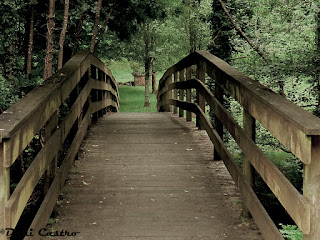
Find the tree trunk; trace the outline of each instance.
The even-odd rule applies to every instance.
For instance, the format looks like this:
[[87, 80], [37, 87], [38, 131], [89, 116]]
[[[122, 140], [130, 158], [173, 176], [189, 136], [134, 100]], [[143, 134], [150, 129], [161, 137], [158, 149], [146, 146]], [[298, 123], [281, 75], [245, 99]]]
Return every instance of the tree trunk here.
[[86, 15], [85, 16], [85, 12], [81, 12], [79, 19], [79, 21], [76, 32], [75, 36], [76, 36], [74, 45], [73, 46], [72, 52], [72, 56], [74, 56], [78, 49], [79, 41], [80, 43], [81, 35], [82, 31], [83, 23], [84, 20]]
[[154, 71], [152, 71], [152, 93], [155, 94], [157, 93], [156, 79], [156, 75]]
[[103, 26], [99, 34], [98, 40], [97, 41], [94, 47], [94, 50], [99, 46], [100, 42], [102, 39], [107, 26], [110, 18], [114, 9], [116, 5], [115, 3], [114, 3], [111, 8], [105, 19]]
[[31, 77], [32, 61], [32, 55], [33, 47], [34, 29], [34, 23], [35, 9], [33, 5], [32, 4], [31, 13], [29, 31], [29, 38], [28, 47], [27, 56], [26, 73], [26, 77], [29, 81]]
[[67, 29], [69, 14], [69, 0], [65, 0], [64, 17], [63, 24], [60, 36], [59, 43], [58, 63], [58, 70], [62, 67], [63, 63], [63, 50], [65, 37]]
[[189, 10], [188, 8], [189, 26], [189, 33], [190, 53], [194, 52], [196, 49], [196, 37], [195, 28], [193, 22], [193, 20], [191, 16], [192, 6], [193, 4], [190, 2], [193, 0], [188, 0], [188, 4]]
[[145, 96], [144, 107], [149, 107], [150, 105], [149, 87], [150, 83], [150, 57], [149, 59], [146, 55], [145, 62]]
[[149, 89], [150, 77], [151, 58], [150, 55], [150, 45], [151, 40], [149, 35], [150, 27], [148, 23], [145, 26], [144, 40], [145, 46], [145, 55], [144, 59], [145, 63], [145, 96], [144, 107], [149, 107], [150, 105]]
[[47, 47], [45, 59], [44, 76], [44, 81], [52, 75], [53, 69], [52, 71], [53, 65], [53, 44], [54, 46], [53, 39], [53, 35], [55, 24], [54, 20], [55, 14], [55, 0], [49, 0], [49, 11], [47, 25], [47, 30], [48, 28], [47, 34], [47, 38], [46, 36], [47, 42]]
[[96, 38], [98, 31], [98, 27], [100, 20], [100, 14], [102, 6], [102, 0], [98, 0], [97, 5], [97, 10], [95, 18], [95, 23], [93, 29], [91, 42], [90, 47], [90, 52], [94, 53], [95, 47]]

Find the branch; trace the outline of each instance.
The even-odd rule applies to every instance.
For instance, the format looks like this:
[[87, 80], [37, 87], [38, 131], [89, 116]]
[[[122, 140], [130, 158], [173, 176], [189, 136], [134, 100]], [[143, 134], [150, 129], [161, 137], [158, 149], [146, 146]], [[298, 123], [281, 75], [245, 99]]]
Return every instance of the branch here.
[[102, 29], [100, 31], [98, 39], [94, 47], [94, 49], [96, 49], [100, 43], [100, 42], [102, 39], [104, 33], [108, 24], [110, 18], [114, 9], [115, 9], [116, 3], [113, 3], [113, 4], [110, 10], [105, 19]]
[[268, 64], [270, 61], [266, 56], [266, 55], [258, 46], [254, 45], [254, 44], [245, 34], [236, 23], [233, 19], [232, 17], [226, 8], [222, 0], [218, 0], [227, 16], [234, 27], [238, 32], [248, 43]]

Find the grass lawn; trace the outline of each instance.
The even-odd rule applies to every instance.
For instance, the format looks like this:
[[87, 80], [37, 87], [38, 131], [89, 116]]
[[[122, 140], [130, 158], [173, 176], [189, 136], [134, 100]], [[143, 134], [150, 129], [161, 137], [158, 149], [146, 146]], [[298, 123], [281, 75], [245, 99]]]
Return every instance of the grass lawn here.
[[156, 105], [156, 95], [150, 92], [150, 102], [151, 106], [149, 107], [144, 107], [144, 95], [145, 87], [143, 86], [134, 86], [136, 87], [126, 86], [122, 85], [118, 86], [120, 98], [120, 107], [119, 111], [122, 112], [157, 112]]

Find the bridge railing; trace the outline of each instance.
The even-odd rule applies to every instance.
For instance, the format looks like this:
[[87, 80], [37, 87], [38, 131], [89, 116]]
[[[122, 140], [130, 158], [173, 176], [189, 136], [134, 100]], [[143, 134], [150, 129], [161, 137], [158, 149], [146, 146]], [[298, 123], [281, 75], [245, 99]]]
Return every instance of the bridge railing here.
[[[33, 230], [33, 236], [29, 239], [37, 239], [36, 230], [45, 226], [60, 194], [65, 180], [74, 160], [77, 156], [81, 142], [90, 124], [108, 112], [118, 111], [118, 92], [115, 80], [107, 66], [92, 54], [87, 52], [77, 54], [70, 60], [55, 74], [40, 86], [34, 89], [10, 108], [0, 115], [0, 229], [15, 229], [19, 220], [39, 182], [43, 182], [44, 199], [29, 228]], [[16, 186], [13, 192], [10, 192], [10, 171], [21, 155], [32, 141], [39, 141], [40, 138], [42, 147], [33, 160]], [[1, 234], [0, 239], [9, 239], [5, 234]]]
[[[311, 240], [320, 239], [320, 119], [314, 116], [268, 88], [242, 74], [222, 60], [205, 51], [198, 51], [191, 54], [167, 70], [159, 82], [158, 95], [158, 111], [162, 111], [178, 113], [180, 117], [186, 116], [187, 122], [192, 120], [192, 113], [196, 114], [196, 124], [201, 129], [205, 129], [214, 146], [214, 159], [222, 159], [240, 191], [244, 202], [243, 211], [251, 214], [262, 233], [265, 239], [283, 239], [277, 228], [252, 189], [253, 183], [253, 168], [257, 171], [303, 233], [305, 239]], [[296, 189], [255, 143], [255, 120], [257, 120], [287, 148], [302, 161], [304, 166], [303, 179], [303, 196]], [[244, 154], [242, 169], [239, 168], [234, 159], [222, 140], [223, 128], [229, 131], [241, 149]], [[243, 108], [243, 129], [233, 118], [223, 105], [224, 93], [229, 93]], [[207, 75], [215, 81], [215, 89], [213, 94], [206, 86], [204, 81]], [[213, 126], [206, 116], [205, 111], [206, 103], [214, 113], [214, 123]], [[196, 90], [196, 101], [192, 102], [192, 92]]]

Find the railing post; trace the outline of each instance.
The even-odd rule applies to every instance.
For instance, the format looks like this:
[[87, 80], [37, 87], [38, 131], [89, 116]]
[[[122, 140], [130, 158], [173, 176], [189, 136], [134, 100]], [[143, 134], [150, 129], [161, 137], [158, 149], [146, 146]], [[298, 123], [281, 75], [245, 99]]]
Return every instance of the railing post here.
[[[168, 106], [169, 99], [173, 98], [172, 97], [172, 91], [167, 91], [164, 95], [163, 100], [166, 105], [164, 107], [164, 112], [171, 112], [171, 108], [169, 104]], [[170, 75], [170, 77], [169, 75], [165, 81], [164, 85], [165, 89], [171, 82], [172, 84], [172, 75]]]
[[[3, 142], [0, 142], [0, 229], [4, 229], [9, 226], [5, 226], [5, 207], [10, 195], [10, 168], [8, 168], [4, 167], [3, 148]], [[0, 238], [1, 240], [5, 240], [10, 239], [4, 235], [6, 234], [0, 234]]]
[[311, 206], [310, 234], [304, 234], [303, 237], [304, 240], [320, 240], [320, 136], [319, 135], [315, 136], [311, 136], [311, 164], [304, 164], [303, 181], [303, 195], [309, 202]]
[[[215, 82], [215, 94], [214, 94], [216, 99], [222, 104], [223, 104], [223, 90], [219, 84], [218, 83], [217, 84], [218, 80], [216, 77]], [[221, 138], [223, 141], [223, 125], [221, 121], [215, 116], [214, 119], [214, 124], [215, 130], [216, 130], [218, 134]], [[214, 149], [213, 158], [213, 160], [220, 160], [222, 159], [219, 154], [216, 150], [217, 149]], [[217, 75], [215, 76], [217, 77]]]
[[[245, 110], [243, 110], [243, 126], [246, 133], [254, 142], [255, 140], [255, 130], [256, 124], [255, 120], [250, 114], [250, 113]], [[250, 186], [253, 187], [254, 185], [254, 169], [252, 165], [249, 160], [245, 157], [243, 159], [242, 167], [242, 171]], [[248, 209], [244, 203], [243, 204], [243, 208], [242, 213], [243, 217], [247, 218], [251, 217]]]
[[[178, 80], [178, 72], [174, 72], [174, 82], [175, 84]], [[174, 99], [177, 99], [178, 97], [178, 93], [177, 88], [174, 88]], [[177, 108], [178, 107], [174, 106], [173, 113], [176, 114], [177, 114]]]
[[[185, 80], [184, 69], [180, 71], [179, 72], [179, 82], [183, 82]], [[184, 91], [183, 89], [179, 89], [179, 100], [183, 101], [184, 99]], [[179, 117], [184, 117], [184, 110], [181, 108], [179, 108]]]
[[[203, 63], [201, 62], [197, 64], [196, 78], [202, 82], [205, 83], [205, 67]], [[198, 90], [197, 91], [197, 103], [201, 109], [205, 112], [205, 100], [203, 96], [202, 96]], [[197, 114], [196, 121], [196, 126], [201, 130], [203, 129], [201, 125], [200, 124], [200, 118]]]
[[[57, 155], [53, 157], [50, 163], [50, 164], [45, 172], [44, 183], [44, 194], [46, 195], [50, 187], [51, 182], [55, 175], [57, 167], [58, 160], [58, 156]], [[58, 124], [58, 112], [55, 112], [48, 121], [45, 126], [45, 142], [47, 142], [49, 138], [50, 138], [57, 128]]]
[[[96, 102], [98, 99], [98, 91], [96, 89], [92, 89], [91, 92], [91, 102]], [[91, 76], [93, 79], [97, 79], [97, 68], [95, 66], [91, 65]], [[99, 115], [98, 117], [98, 112], [92, 114], [92, 122], [97, 122]]]
[[[105, 99], [109, 99], [113, 98], [110, 96], [112, 96], [110, 92], [109, 91], [105, 91]], [[110, 85], [111, 86], [112, 86], [111, 84], [111, 80], [109, 76], [106, 75], [106, 83]], [[106, 113], [112, 110], [111, 107], [107, 107], [105, 110], [105, 114]]]
[[[192, 71], [191, 67], [187, 67], [189, 68], [186, 68], [186, 80], [191, 80], [191, 75]], [[186, 100], [187, 102], [191, 102], [191, 89], [187, 89], [186, 92]], [[186, 120], [188, 121], [192, 121], [192, 113], [190, 111], [186, 111]]]

